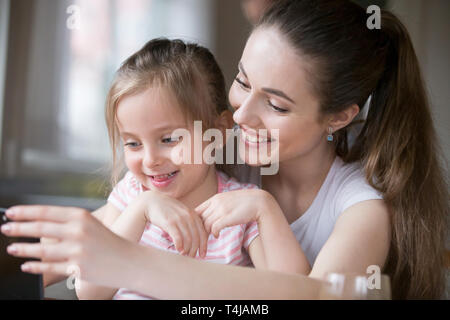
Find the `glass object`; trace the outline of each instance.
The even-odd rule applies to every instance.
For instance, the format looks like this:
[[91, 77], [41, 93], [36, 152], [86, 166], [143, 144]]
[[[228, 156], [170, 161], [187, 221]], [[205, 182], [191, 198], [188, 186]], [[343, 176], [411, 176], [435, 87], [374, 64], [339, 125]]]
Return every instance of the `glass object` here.
[[326, 281], [322, 286], [320, 290], [319, 297], [320, 300], [391, 300], [391, 288], [389, 276], [384, 274], [372, 274], [338, 273], [328, 273], [326, 276]]

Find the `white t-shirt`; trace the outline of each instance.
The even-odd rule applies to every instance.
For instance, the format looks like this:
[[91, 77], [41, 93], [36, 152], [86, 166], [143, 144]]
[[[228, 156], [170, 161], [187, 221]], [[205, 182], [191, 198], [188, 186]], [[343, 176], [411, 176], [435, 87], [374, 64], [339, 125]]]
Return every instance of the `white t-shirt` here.
[[318, 254], [329, 237], [340, 214], [350, 207], [362, 201], [378, 199], [382, 199], [382, 195], [368, 184], [366, 180], [362, 169], [359, 163], [345, 164], [340, 157], [336, 157], [323, 184], [311, 205], [303, 215], [291, 224], [291, 228], [305, 253], [311, 266], [313, 265]]
[[[340, 157], [336, 157], [330, 169], [326, 178], [312, 204], [304, 214], [290, 225], [292, 230], [306, 255], [311, 266], [313, 265], [318, 254], [329, 237], [340, 214], [350, 207], [362, 201], [378, 199], [382, 199], [382, 195], [368, 184], [366, 180], [362, 169], [359, 163], [345, 164]], [[239, 167], [236, 173], [240, 180], [253, 183], [257, 185], [261, 186], [261, 181], [259, 173], [259, 168], [246, 166]]]

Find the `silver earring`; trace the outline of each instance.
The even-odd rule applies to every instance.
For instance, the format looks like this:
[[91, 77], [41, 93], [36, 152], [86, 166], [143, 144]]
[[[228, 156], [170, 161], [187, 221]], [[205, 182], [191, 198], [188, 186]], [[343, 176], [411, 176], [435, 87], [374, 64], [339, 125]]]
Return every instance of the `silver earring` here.
[[327, 141], [332, 142], [334, 140], [333, 131], [332, 127], [329, 127], [328, 130]]

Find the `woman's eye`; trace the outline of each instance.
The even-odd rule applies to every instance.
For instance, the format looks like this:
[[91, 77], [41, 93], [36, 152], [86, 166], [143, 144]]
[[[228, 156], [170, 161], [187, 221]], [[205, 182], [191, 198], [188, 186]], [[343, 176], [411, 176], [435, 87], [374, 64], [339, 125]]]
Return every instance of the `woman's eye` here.
[[240, 79], [237, 77], [236, 76], [235, 80], [242, 88], [247, 90], [250, 89], [250, 86], [246, 84], [245, 83], [245, 82]]
[[284, 113], [288, 112], [288, 110], [281, 108], [278, 107], [273, 104], [272, 104], [270, 100], [267, 101], [267, 102], [270, 107], [275, 111], [280, 113]]

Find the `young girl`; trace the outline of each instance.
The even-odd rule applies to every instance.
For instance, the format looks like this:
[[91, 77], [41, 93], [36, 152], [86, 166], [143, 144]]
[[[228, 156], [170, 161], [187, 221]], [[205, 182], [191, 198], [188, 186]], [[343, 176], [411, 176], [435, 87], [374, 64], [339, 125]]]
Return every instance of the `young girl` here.
[[[104, 224], [117, 234], [129, 240], [171, 252], [178, 253], [216, 263], [248, 266], [252, 261], [255, 267], [266, 267], [265, 256], [255, 221], [224, 228], [220, 233], [208, 237], [201, 218], [193, 209], [217, 193], [241, 189], [255, 189], [256, 185], [239, 183], [216, 169], [214, 165], [182, 163], [177, 148], [196, 145], [184, 137], [174, 137], [172, 131], [182, 128], [189, 131], [191, 137], [195, 137], [193, 120], [200, 120], [206, 128], [216, 128], [225, 133], [225, 129], [233, 127], [232, 116], [227, 107], [223, 76], [211, 53], [206, 49], [194, 44], [186, 44], [179, 40], [156, 39], [149, 42], [139, 51], [126, 60], [119, 70], [107, 97], [106, 112], [107, 124], [113, 150], [113, 181], [117, 181], [119, 167], [117, 157], [122, 140], [125, 160], [128, 171], [122, 180], [116, 184], [102, 213], [95, 214]], [[114, 299], [132, 299], [149, 298], [124, 289], [116, 290], [82, 283], [77, 292], [78, 298], [111, 298], [114, 294]]]

